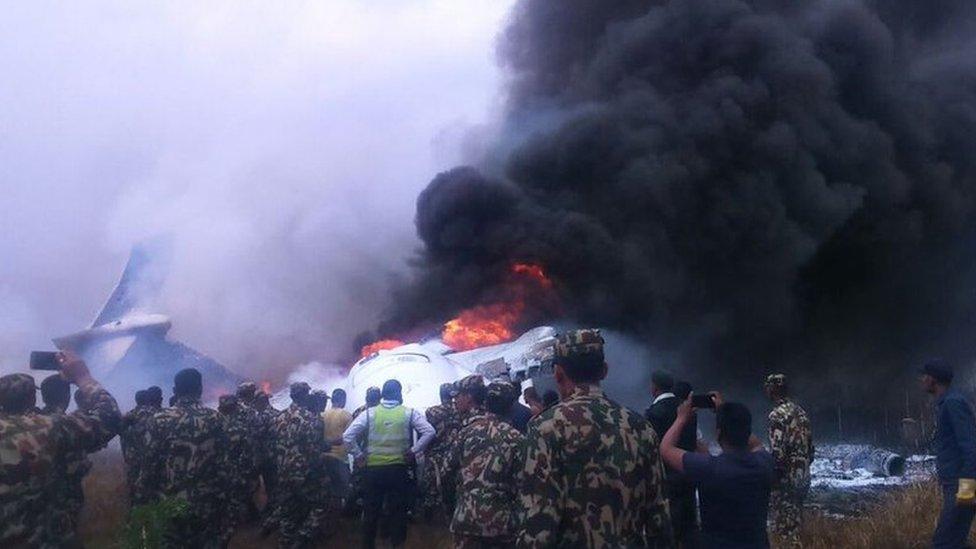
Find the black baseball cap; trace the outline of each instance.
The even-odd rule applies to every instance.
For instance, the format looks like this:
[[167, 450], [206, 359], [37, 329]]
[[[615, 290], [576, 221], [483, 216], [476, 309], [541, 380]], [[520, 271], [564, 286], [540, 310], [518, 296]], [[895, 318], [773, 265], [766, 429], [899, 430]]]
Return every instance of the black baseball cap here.
[[927, 361], [919, 370], [919, 374], [928, 375], [940, 383], [947, 384], [951, 383], [954, 375], [953, 369], [947, 362], [942, 359], [935, 359]]

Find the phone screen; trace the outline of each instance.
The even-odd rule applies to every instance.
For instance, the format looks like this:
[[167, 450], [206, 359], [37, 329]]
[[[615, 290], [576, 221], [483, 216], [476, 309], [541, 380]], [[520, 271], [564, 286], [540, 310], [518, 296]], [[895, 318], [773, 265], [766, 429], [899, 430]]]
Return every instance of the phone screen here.
[[47, 370], [56, 371], [60, 369], [60, 364], [57, 357], [58, 353], [56, 352], [38, 351], [33, 351], [30, 356], [29, 368], [35, 370]]
[[712, 395], [708, 394], [703, 394], [699, 395], [692, 395], [692, 407], [702, 409], [705, 408], [714, 408], [715, 404]]

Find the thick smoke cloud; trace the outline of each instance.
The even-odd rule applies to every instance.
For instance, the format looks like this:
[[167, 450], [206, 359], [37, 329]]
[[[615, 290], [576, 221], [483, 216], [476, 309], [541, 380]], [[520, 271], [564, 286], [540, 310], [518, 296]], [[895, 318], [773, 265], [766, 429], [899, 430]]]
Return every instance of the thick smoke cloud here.
[[50, 338], [87, 327], [113, 288], [133, 243], [161, 233], [174, 236], [172, 270], [164, 288], [159, 312], [173, 317], [173, 336], [242, 373], [282, 381], [296, 363], [347, 358], [354, 334], [376, 322], [388, 299], [388, 286], [418, 242], [410, 229], [414, 200], [432, 172], [459, 161], [458, 138], [487, 116], [498, 90], [498, 73], [491, 52], [506, 2], [479, 3], [436, 0], [336, 1], [280, 4], [271, 2], [91, 2], [72, 4], [33, 2], [7, 6], [0, 21], [0, 365], [5, 372], [24, 367], [29, 350], [51, 348]]
[[503, 138], [476, 163], [439, 174], [417, 200], [416, 225], [425, 246], [413, 283], [400, 289], [400, 307], [389, 316], [388, 329], [455, 313], [455, 308], [485, 299], [510, 261], [538, 261], [548, 266], [572, 321], [625, 330], [686, 366], [725, 381], [737, 379], [755, 386], [760, 375], [776, 367], [814, 379], [844, 372], [848, 380], [878, 385], [923, 357], [940, 353], [968, 365], [973, 360], [976, 311], [976, 165], [976, 38], [973, 2], [689, 0], [623, 2], [523, 0], [516, 5], [499, 49], [510, 78]]

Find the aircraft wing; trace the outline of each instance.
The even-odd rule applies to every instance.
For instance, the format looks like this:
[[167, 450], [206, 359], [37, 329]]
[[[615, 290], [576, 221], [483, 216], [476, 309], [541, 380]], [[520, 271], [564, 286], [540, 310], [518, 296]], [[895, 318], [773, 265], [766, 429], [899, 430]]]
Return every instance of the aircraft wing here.
[[114, 290], [93, 322], [91, 327], [101, 326], [120, 319], [135, 311], [149, 312], [153, 309], [167, 274], [172, 253], [172, 242], [169, 238], [159, 237], [134, 246], [122, 275]]

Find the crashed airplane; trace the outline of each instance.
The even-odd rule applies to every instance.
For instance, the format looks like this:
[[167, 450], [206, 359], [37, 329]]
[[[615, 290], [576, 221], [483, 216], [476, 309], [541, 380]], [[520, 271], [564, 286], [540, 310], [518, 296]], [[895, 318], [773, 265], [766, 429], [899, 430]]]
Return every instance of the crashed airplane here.
[[372, 386], [381, 387], [387, 379], [397, 379], [403, 386], [404, 404], [422, 409], [438, 404], [440, 384], [453, 382], [470, 374], [478, 373], [488, 380], [503, 378], [518, 382], [539, 378], [551, 365], [556, 333], [553, 327], [544, 326], [531, 329], [513, 341], [460, 352], [456, 352], [437, 338], [377, 351], [359, 360], [351, 369], [346, 380], [346, 389], [350, 404], [355, 408], [363, 403], [366, 390]]
[[194, 367], [202, 372], [205, 383], [205, 396], [208, 400], [216, 398], [217, 392], [232, 390], [241, 378], [216, 361], [179, 342], [172, 341], [166, 337], [172, 325], [168, 316], [156, 313], [157, 299], [165, 281], [171, 254], [170, 242], [165, 239], [159, 239], [134, 246], [120, 280], [109, 298], [88, 329], [53, 339], [55, 346], [62, 351], [70, 350], [80, 355], [88, 364], [97, 379], [124, 402], [131, 402], [134, 390], [154, 385], [167, 389], [171, 386], [174, 374], [183, 368]]

